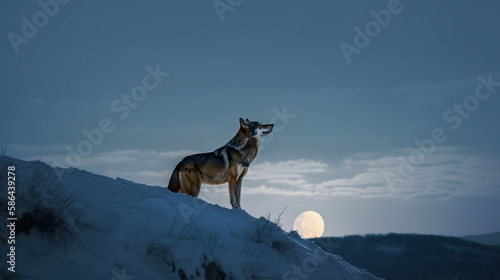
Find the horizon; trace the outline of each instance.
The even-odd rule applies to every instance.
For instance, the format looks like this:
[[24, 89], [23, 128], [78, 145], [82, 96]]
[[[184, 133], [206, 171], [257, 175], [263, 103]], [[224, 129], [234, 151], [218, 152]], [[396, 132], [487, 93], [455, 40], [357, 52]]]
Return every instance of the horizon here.
[[[274, 131], [263, 139], [262, 147], [243, 181], [241, 207], [254, 217], [270, 215], [274, 219], [285, 209], [282, 218], [284, 228], [290, 230], [296, 217], [306, 211], [317, 211], [325, 221], [324, 236], [397, 232], [459, 236], [500, 232], [500, 133], [498, 129], [500, 78], [500, 39], [492, 36], [500, 25], [499, 2], [440, 1], [434, 2], [388, 0], [379, 2], [335, 3], [323, 0], [310, 4], [302, 1], [272, 2], [221, 1], [197, 3], [163, 1], [98, 3], [48, 0], [37, 3], [5, 2], [0, 4], [2, 41], [0, 40], [3, 75], [0, 79], [0, 93], [2, 98], [0, 147], [7, 147], [6, 154], [24, 160], [41, 160], [58, 167], [72, 167], [114, 178], [118, 177], [140, 183], [165, 187], [176, 164], [188, 154], [213, 151], [228, 142], [238, 130], [240, 117], [264, 123], [275, 123]], [[200, 199], [229, 208], [228, 186], [202, 186]]]
[[[361, 236], [376, 235], [405, 234], [414, 235], [412, 234], [420, 235], [437, 236], [454, 237], [471, 241], [481, 244], [485, 244], [483, 242], [471, 240], [467, 238], [482, 238], [480, 237], [495, 235], [496, 237], [500, 237], [500, 231], [495, 232], [490, 232], [475, 234], [471, 234], [458, 236], [452, 235], [431, 234], [426, 234], [415, 232], [376, 232], [360, 234], [349, 234], [338, 236], [324, 235], [324, 234], [320, 237], [311, 237], [309, 238], [303, 237], [304, 239], [327, 238], [329, 237], [340, 238], [352, 236]], [[55, 173], [54, 171], [56, 181], [61, 182], [63, 181], [63, 177], [65, 173], [71, 173], [71, 170], [67, 170], [59, 171], [55, 169]], [[78, 169], [84, 172], [89, 172], [94, 175], [107, 177], [111, 179], [118, 180], [124, 180], [129, 181], [135, 184], [144, 185], [141, 183], [122, 178], [112, 178], [105, 175], [95, 173], [82, 169]], [[2, 155], [8, 158], [12, 158], [16, 160], [24, 160], [11, 157], [6, 154], [6, 150], [5, 147], [2, 151]], [[36, 162], [42, 162], [50, 166], [55, 167], [49, 163], [42, 160], [33, 160]], [[166, 186], [149, 185], [145, 185], [146, 187], [159, 187], [166, 188]], [[286, 208], [281, 214], [285, 213]], [[281, 221], [276, 223], [279, 225]], [[272, 220], [273, 217], [268, 217]]]

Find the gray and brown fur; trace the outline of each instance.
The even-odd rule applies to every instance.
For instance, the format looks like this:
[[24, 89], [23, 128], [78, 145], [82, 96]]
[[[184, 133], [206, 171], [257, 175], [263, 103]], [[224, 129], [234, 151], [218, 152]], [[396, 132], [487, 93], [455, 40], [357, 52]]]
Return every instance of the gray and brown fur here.
[[230, 202], [233, 208], [241, 208], [240, 201], [242, 179], [247, 173], [250, 165], [257, 155], [261, 142], [261, 138], [271, 132], [274, 126], [273, 124], [264, 125], [258, 122], [240, 119], [240, 127], [236, 135], [225, 145], [212, 152], [196, 154], [185, 157], [176, 167], [173, 172], [169, 182], [168, 189], [174, 192], [186, 193], [191, 196], [197, 197], [199, 193], [202, 184], [217, 185], [228, 183], [229, 189]]

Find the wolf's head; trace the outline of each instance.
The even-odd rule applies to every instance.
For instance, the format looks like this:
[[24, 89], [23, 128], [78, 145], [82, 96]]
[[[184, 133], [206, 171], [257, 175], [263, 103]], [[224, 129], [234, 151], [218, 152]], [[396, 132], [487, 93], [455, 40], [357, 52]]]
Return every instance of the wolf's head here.
[[253, 121], [249, 121], [248, 119], [242, 120], [244, 119], [240, 118], [240, 129], [242, 129], [248, 137], [260, 139], [264, 136], [268, 134], [273, 130], [274, 124], [270, 124], [264, 125], [261, 123]]

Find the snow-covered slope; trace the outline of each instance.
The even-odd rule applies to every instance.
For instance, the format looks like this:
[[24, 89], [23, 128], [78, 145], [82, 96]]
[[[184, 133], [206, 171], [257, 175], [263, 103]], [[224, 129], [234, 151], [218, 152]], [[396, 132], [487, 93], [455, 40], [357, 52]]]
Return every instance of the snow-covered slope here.
[[[16, 186], [16, 206], [15, 273], [8, 271], [7, 256], [3, 252], [0, 279], [11, 275], [49, 279], [208, 279], [378, 279], [372, 275], [352, 266], [339, 257], [326, 253], [311, 242], [301, 239], [295, 232], [287, 233], [269, 219], [252, 217], [243, 210], [223, 208], [183, 194], [173, 194], [165, 188], [143, 185], [120, 179], [114, 179], [75, 169], [52, 168], [41, 162], [29, 162], [5, 157], [0, 157], [0, 169], [1, 189], [0, 204], [3, 222], [7, 223], [7, 166], [15, 166]], [[11, 244], [7, 244], [9, 230], [5, 225], [1, 227], [2, 238], [0, 246], [10, 250]]]

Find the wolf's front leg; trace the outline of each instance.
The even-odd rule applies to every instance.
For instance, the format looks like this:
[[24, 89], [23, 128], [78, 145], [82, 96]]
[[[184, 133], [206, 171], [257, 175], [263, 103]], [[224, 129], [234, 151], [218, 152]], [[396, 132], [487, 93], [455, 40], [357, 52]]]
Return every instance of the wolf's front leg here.
[[241, 178], [236, 181], [235, 193], [236, 199], [236, 203], [239, 209], [240, 208], [241, 208], [240, 198], [241, 194], [242, 181], [241, 179], [243, 178]]
[[239, 208], [239, 206], [237, 202], [236, 189], [236, 180], [232, 179], [230, 179], [228, 183], [229, 185], [229, 190], [230, 202], [233, 208]]
[[242, 173], [239, 177], [236, 182], [236, 202], [239, 208], [241, 208], [241, 204], [240, 200], [241, 194], [242, 181], [244, 177], [247, 173], [248, 171], [248, 167], [245, 167]]

